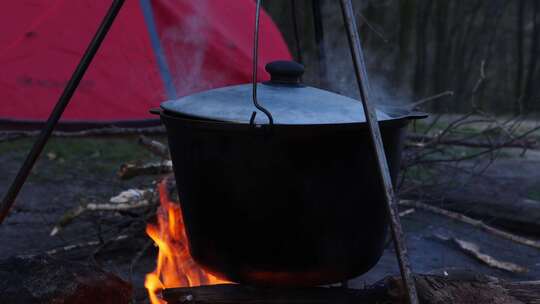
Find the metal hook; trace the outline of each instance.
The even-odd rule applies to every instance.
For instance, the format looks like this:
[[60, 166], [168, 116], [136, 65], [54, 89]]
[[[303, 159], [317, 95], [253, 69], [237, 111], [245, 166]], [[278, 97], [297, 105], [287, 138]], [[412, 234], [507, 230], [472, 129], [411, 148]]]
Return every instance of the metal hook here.
[[[257, 96], [257, 87], [258, 83], [257, 79], [258, 63], [258, 55], [259, 27], [260, 11], [262, 3], [262, 0], [257, 0], [255, 22], [254, 40], [253, 55], [253, 74], [252, 79], [253, 87], [252, 100], [255, 107], [266, 115], [269, 121], [269, 125], [273, 125], [273, 118], [270, 112], [264, 107], [259, 104]], [[250, 124], [254, 124], [255, 118], [257, 113], [258, 112], [254, 111], [251, 116], [250, 120]]]

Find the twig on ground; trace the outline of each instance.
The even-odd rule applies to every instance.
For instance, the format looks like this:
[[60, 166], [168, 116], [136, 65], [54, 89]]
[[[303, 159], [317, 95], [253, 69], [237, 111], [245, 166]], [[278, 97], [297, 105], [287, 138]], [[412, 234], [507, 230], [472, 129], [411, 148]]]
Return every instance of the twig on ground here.
[[479, 220], [474, 219], [462, 214], [446, 210], [438, 207], [432, 206], [416, 201], [402, 200], [398, 203], [403, 206], [421, 209], [459, 221], [470, 225], [483, 230], [484, 231], [497, 236], [517, 243], [535, 248], [540, 249], [540, 241], [533, 240], [504, 231], [488, 225], [483, 222]]
[[460, 239], [447, 237], [439, 235], [435, 235], [436, 238], [445, 241], [449, 241], [455, 244], [462, 250], [473, 257], [491, 267], [515, 273], [525, 273], [530, 271], [526, 268], [513, 263], [499, 260], [487, 254], [481, 252], [479, 246], [471, 242], [465, 241]]
[[[91, 247], [100, 245], [102, 243], [98, 240], [94, 241], [90, 241], [85, 243], [80, 243], [69, 245], [59, 248], [47, 251], [46, 254], [50, 255], [54, 255], [60, 253], [88, 247]], [[130, 236], [126, 235], [120, 235], [107, 242], [115, 242], [127, 239]]]
[[415, 164], [422, 163], [426, 164], [429, 163], [453, 162], [457, 163], [458, 162], [474, 159], [484, 155], [489, 154], [504, 147], [510, 143], [520, 139], [522, 139], [535, 132], [540, 130], [540, 126], [535, 128], [531, 129], [520, 135], [515, 137], [516, 138], [497, 144], [494, 143], [491, 147], [476, 153], [471, 154], [461, 157], [445, 158], [435, 159], [431, 159], [417, 160]]
[[139, 144], [140, 144], [148, 149], [153, 153], [165, 159], [170, 159], [170, 156], [168, 147], [164, 144], [158, 141], [154, 140], [151, 139], [143, 135], [141, 135], [138, 140]]
[[58, 234], [62, 229], [72, 223], [73, 220], [82, 214], [86, 210], [83, 203], [75, 208], [65, 213], [58, 222], [53, 228], [50, 233], [50, 236], [54, 236]]
[[104, 203], [100, 204], [94, 203], [83, 203], [75, 208], [65, 213], [59, 221], [53, 228], [50, 233], [50, 236], [55, 236], [64, 228], [70, 224], [73, 220], [82, 214], [87, 211], [111, 211], [116, 212], [125, 211], [147, 207], [154, 203], [155, 204], [154, 191], [150, 189], [145, 190], [131, 189], [123, 192], [119, 195], [111, 198], [111, 203]]
[[438, 99], [443, 97], [452, 96], [454, 95], [454, 91], [447, 91], [431, 96], [421, 99], [415, 102], [410, 105], [413, 108], [415, 108], [421, 105]]
[[149, 248], [154, 244], [153, 240], [149, 239], [151, 240], [148, 240], [140, 251], [135, 255], [130, 264], [129, 277], [130, 275], [130, 282], [134, 283], [133, 282], [133, 271], [135, 267], [138, 262], [144, 255]]
[[22, 137], [18, 134], [16, 134], [9, 132], [1, 132], [0, 135], [0, 142], [10, 141], [11, 140], [15, 140], [20, 138]]
[[532, 138], [519, 139], [515, 139], [507, 142], [504, 142], [499, 145], [497, 143], [476, 141], [460, 139], [437, 139], [437, 137], [433, 136], [418, 134], [408, 134], [406, 138], [412, 142], [409, 145], [416, 147], [420, 147], [423, 148], [435, 142], [440, 145], [448, 145], [469, 147], [476, 148], [489, 148], [495, 146], [502, 148], [522, 148], [533, 149], [538, 147], [538, 141]]
[[[399, 215], [400, 217], [404, 217], [409, 215], [417, 211], [413, 208], [410, 208], [400, 212]], [[392, 238], [389, 236], [388, 236], [385, 242], [385, 243], [384, 247], [387, 248], [392, 244]]]
[[139, 189], [128, 189], [130, 190], [123, 191], [119, 194], [115, 196], [111, 197], [109, 201], [118, 205], [120, 204], [124, 204], [138, 202], [145, 200], [152, 200], [155, 193], [155, 191], [151, 189], [147, 189], [143, 190]]
[[[53, 136], [58, 137], [75, 137], [90, 136], [113, 135], [143, 134], [162, 134], [166, 132], [163, 126], [155, 126], [157, 127], [137, 128], [122, 128], [114, 127], [94, 129], [73, 132], [57, 131], [53, 131]], [[34, 137], [39, 135], [41, 131], [4, 131], [0, 132], [0, 142], [5, 141], [13, 140], [26, 137]]]
[[173, 168], [171, 160], [162, 160], [164, 161], [151, 162], [143, 164], [131, 163], [123, 164], [117, 174], [120, 179], [128, 179], [132, 178], [136, 176], [145, 175], [153, 175], [164, 174], [173, 172]]
[[[103, 243], [99, 240], [94, 240], [96, 241], [91, 241], [78, 243], [67, 245], [46, 251], [45, 254], [48, 255], [54, 255], [71, 251], [84, 248], [97, 246]], [[120, 235], [110, 240], [107, 241], [110, 242], [116, 242], [124, 240], [129, 238], [131, 236], [125, 235]], [[30, 254], [26, 255], [22, 255], [22, 257], [35, 257], [40, 255], [42, 254]]]
[[383, 42], [388, 43], [389, 41], [384, 35], [382, 31], [376, 28], [363, 14], [359, 13], [358, 15], [360, 20], [360, 25], [362, 25], [362, 23], [365, 23], [371, 31], [383, 41]]
[[410, 208], [410, 209], [405, 210], [399, 213], [400, 218], [401, 217], [404, 217], [413, 213], [416, 211], [414, 208]]

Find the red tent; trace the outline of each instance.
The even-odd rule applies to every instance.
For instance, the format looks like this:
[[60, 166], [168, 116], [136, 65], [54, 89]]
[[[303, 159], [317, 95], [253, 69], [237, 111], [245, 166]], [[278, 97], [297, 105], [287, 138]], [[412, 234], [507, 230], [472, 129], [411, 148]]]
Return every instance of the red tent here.
[[[140, 126], [149, 119], [156, 119], [147, 112], [150, 108], [158, 106], [161, 101], [211, 88], [251, 81], [252, 42], [255, 5], [254, 0], [127, 0], [122, 10], [63, 116], [62, 122], [64, 127], [111, 124], [124, 125], [132, 123]], [[111, 3], [103, 0], [36, 0], [32, 1], [6, 1], [0, 12], [0, 92], [0, 127], [27, 126], [46, 119]], [[263, 70], [264, 63], [279, 59], [290, 59], [290, 55], [282, 36], [267, 14], [261, 15], [260, 61], [259, 72], [261, 80], [268, 77]]]

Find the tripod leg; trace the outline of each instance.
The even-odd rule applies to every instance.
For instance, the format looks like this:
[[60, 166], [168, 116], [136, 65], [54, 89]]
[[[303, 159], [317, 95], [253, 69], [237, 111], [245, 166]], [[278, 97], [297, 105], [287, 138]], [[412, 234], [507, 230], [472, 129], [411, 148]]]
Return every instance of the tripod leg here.
[[380, 180], [384, 187], [386, 208], [397, 256], [402, 278], [407, 291], [410, 304], [418, 304], [418, 298], [414, 280], [411, 271], [406, 248], [401, 224], [397, 207], [397, 197], [394, 192], [387, 161], [383, 146], [382, 139], [374, 106], [371, 102], [370, 97], [370, 91], [366, 67], [360, 39], [351, 0], [341, 0], [341, 5], [347, 32], [358, 84], [365, 114], [376, 156]]
[[124, 0], [114, 0], [96, 33], [89, 45], [71, 78], [67, 84], [62, 94], [57, 102], [40, 134], [32, 147], [19, 171], [0, 204], [0, 226], [7, 216], [19, 193], [40, 154], [51, 135], [60, 118], [71, 99], [86, 71], [100, 47], [102, 43], [124, 3]]

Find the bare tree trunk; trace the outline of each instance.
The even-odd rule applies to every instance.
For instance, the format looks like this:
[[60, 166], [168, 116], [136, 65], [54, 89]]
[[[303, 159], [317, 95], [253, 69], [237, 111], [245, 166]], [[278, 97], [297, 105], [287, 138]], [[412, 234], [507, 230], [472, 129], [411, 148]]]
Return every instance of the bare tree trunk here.
[[540, 4], [538, 0], [532, 0], [533, 6], [533, 28], [531, 36], [532, 38], [530, 49], [530, 56], [526, 81], [526, 88], [524, 91], [524, 96], [523, 101], [527, 111], [531, 109], [530, 105], [532, 96], [533, 96], [535, 87], [534, 83], [534, 77], [536, 70], [538, 60], [537, 55], [538, 51], [539, 29], [540, 25], [539, 22], [540, 8]]
[[517, 49], [516, 47], [517, 55], [516, 74], [515, 93], [516, 101], [515, 99], [514, 113], [517, 115], [522, 111], [521, 100], [523, 93], [523, 76], [525, 71], [523, 54], [524, 46], [524, 36], [525, 26], [524, 22], [525, 16], [525, 0], [517, 0], [518, 12], [516, 17], [517, 21]]
[[[433, 87], [434, 89], [432, 93], [440, 92], [446, 89], [446, 75], [448, 74], [447, 67], [447, 60], [448, 54], [446, 49], [448, 15], [450, 1], [438, 1], [435, 8], [435, 35], [434, 39], [435, 43], [435, 53], [434, 64], [432, 72], [432, 78], [434, 81]], [[441, 103], [435, 103], [435, 110], [439, 112]]]
[[[457, 68], [455, 72], [454, 84], [453, 88], [456, 93], [455, 100], [466, 100], [465, 95], [466, 86], [469, 82], [469, 75], [467, 71], [467, 55], [474, 57], [474, 50], [471, 51], [470, 39], [475, 31], [475, 24], [480, 15], [480, 13], [484, 7], [484, 0], [478, 0], [474, 5], [460, 34], [460, 37], [456, 52], [455, 61], [454, 61]], [[464, 9], [463, 14], [466, 14], [466, 9]]]
[[427, 51], [427, 44], [428, 25], [431, 13], [432, 6], [434, 1], [428, 0], [424, 0], [422, 5], [418, 5], [419, 12], [417, 14], [417, 26], [416, 49], [416, 61], [414, 81], [414, 91], [417, 96], [421, 96], [424, 95], [426, 86], [426, 64], [428, 52]]
[[[481, 69], [480, 73], [485, 73], [485, 68], [491, 66], [491, 60], [495, 52], [494, 47], [501, 25], [503, 15], [506, 10], [507, 2], [499, 2], [499, 3], [495, 10], [496, 12], [494, 15], [494, 20], [491, 27], [492, 32], [490, 34], [488, 42], [486, 44], [484, 53], [482, 57], [482, 61], [480, 65]], [[478, 88], [478, 99], [481, 103], [486, 94], [486, 90], [481, 89], [486, 87], [488, 81], [491, 82], [491, 79], [484, 76], [479, 76], [484, 78], [482, 81], [482, 86]]]
[[415, 27], [415, 23], [417, 11], [417, 0], [404, 0], [400, 2], [400, 18], [399, 41], [399, 54], [396, 58], [396, 65], [397, 69], [394, 80], [397, 85], [405, 76], [408, 66], [409, 59], [411, 56], [411, 43], [413, 42], [413, 38]]

